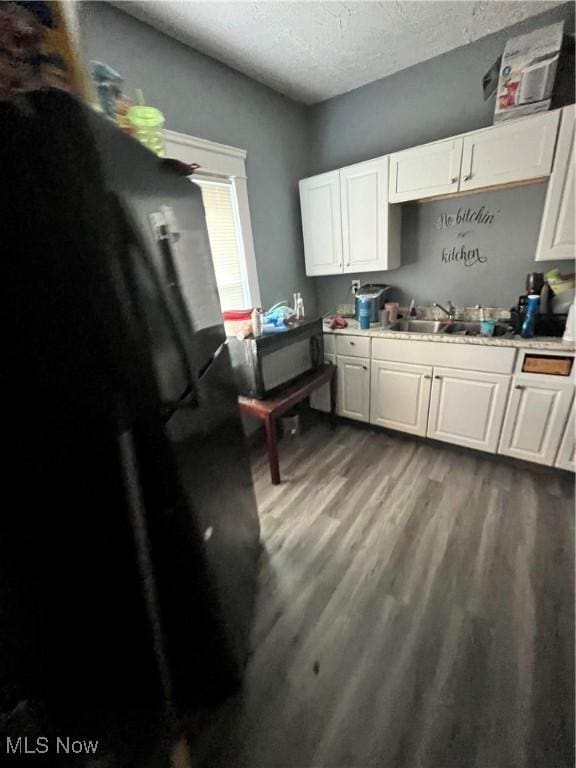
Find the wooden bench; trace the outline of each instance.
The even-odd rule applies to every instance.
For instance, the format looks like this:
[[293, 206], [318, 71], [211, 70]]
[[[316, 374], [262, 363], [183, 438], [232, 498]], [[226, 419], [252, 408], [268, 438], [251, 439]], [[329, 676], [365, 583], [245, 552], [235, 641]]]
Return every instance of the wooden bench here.
[[269, 398], [264, 400], [243, 396], [239, 397], [240, 410], [243, 414], [257, 418], [264, 423], [272, 484], [276, 485], [281, 483], [279, 463], [276, 419], [285, 413], [292, 407], [306, 398], [314, 391], [326, 384], [330, 383], [330, 414], [334, 424], [336, 396], [336, 385], [335, 366], [329, 363], [325, 363], [310, 373], [305, 374]]

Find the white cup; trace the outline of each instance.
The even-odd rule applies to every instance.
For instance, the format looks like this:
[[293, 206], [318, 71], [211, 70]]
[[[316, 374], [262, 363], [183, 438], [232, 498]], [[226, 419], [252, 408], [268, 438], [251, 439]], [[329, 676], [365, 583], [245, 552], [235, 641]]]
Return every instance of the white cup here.
[[389, 309], [384, 308], [386, 309], [381, 309], [379, 312], [380, 326], [382, 327], [386, 327], [389, 325], [390, 321], [390, 313]]
[[389, 312], [389, 322], [393, 322], [397, 319], [399, 308], [399, 303], [395, 302], [391, 302], [389, 303], [385, 303], [385, 307]]

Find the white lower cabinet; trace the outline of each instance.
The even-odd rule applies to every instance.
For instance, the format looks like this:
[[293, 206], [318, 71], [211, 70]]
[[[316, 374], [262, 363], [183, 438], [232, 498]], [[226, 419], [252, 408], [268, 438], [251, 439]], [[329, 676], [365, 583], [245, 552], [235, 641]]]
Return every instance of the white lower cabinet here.
[[574, 472], [576, 472], [576, 401], [573, 401], [558, 452], [555, 464], [556, 467]]
[[432, 438], [489, 452], [496, 452], [507, 399], [510, 377], [505, 375], [445, 368], [434, 368], [427, 435]]
[[348, 418], [368, 422], [369, 420], [370, 382], [369, 358], [337, 355], [337, 411], [338, 415]]
[[422, 436], [426, 434], [432, 377], [432, 367], [383, 361], [372, 361], [371, 368], [370, 399], [370, 423]]
[[[340, 416], [407, 433], [487, 452], [496, 453], [576, 472], [576, 405], [574, 378], [524, 372], [525, 358], [530, 351], [507, 348], [368, 337], [355, 334], [341, 334], [327, 338], [325, 360], [337, 363], [337, 412]], [[311, 406], [320, 410], [329, 411], [329, 392], [327, 387], [310, 396]], [[541, 356], [556, 354], [542, 351]]]
[[563, 433], [574, 390], [573, 382], [551, 380], [547, 378], [536, 379], [532, 374], [514, 376], [499, 448], [499, 453], [537, 463], [553, 465]]

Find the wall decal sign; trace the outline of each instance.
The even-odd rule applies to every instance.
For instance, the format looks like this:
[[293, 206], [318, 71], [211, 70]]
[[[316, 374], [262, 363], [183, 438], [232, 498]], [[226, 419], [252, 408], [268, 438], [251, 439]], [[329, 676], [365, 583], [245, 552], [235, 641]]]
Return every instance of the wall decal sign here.
[[473, 248], [469, 249], [462, 245], [460, 248], [455, 247], [449, 248], [443, 248], [441, 256], [442, 263], [461, 262], [467, 267], [477, 264], [482, 264], [487, 262], [487, 256], [481, 254], [479, 248]]
[[473, 224], [492, 225], [495, 221], [496, 215], [500, 213], [500, 210], [493, 212], [483, 206], [478, 209], [464, 208], [459, 208], [455, 214], [443, 213], [436, 219], [435, 226], [437, 230], [442, 230], [462, 224]]
[[[434, 223], [435, 230], [444, 231], [456, 227], [461, 227], [461, 231], [454, 233], [460, 241], [475, 233], [475, 229], [464, 228], [471, 225], [492, 226], [501, 210], [492, 211], [483, 206], [478, 208], [458, 208], [455, 213], [442, 212], [436, 219]], [[446, 264], [460, 263], [467, 267], [487, 263], [488, 257], [480, 252], [480, 247], [472, 247], [462, 244], [443, 247], [441, 253], [441, 263]]]

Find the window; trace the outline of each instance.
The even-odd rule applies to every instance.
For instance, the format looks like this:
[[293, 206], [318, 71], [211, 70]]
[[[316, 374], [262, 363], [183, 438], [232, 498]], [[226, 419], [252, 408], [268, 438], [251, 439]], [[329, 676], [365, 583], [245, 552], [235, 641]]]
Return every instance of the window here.
[[190, 178], [201, 187], [206, 212], [209, 236], [222, 309], [240, 309], [262, 306], [259, 287], [247, 187], [245, 150], [168, 130], [165, 130], [166, 156], [176, 158], [186, 163], [198, 163], [201, 171]]
[[251, 306], [250, 294], [244, 265], [245, 263], [240, 233], [237, 206], [233, 184], [229, 181], [213, 181], [194, 176], [193, 181], [201, 188], [213, 261], [222, 310], [243, 309]]

